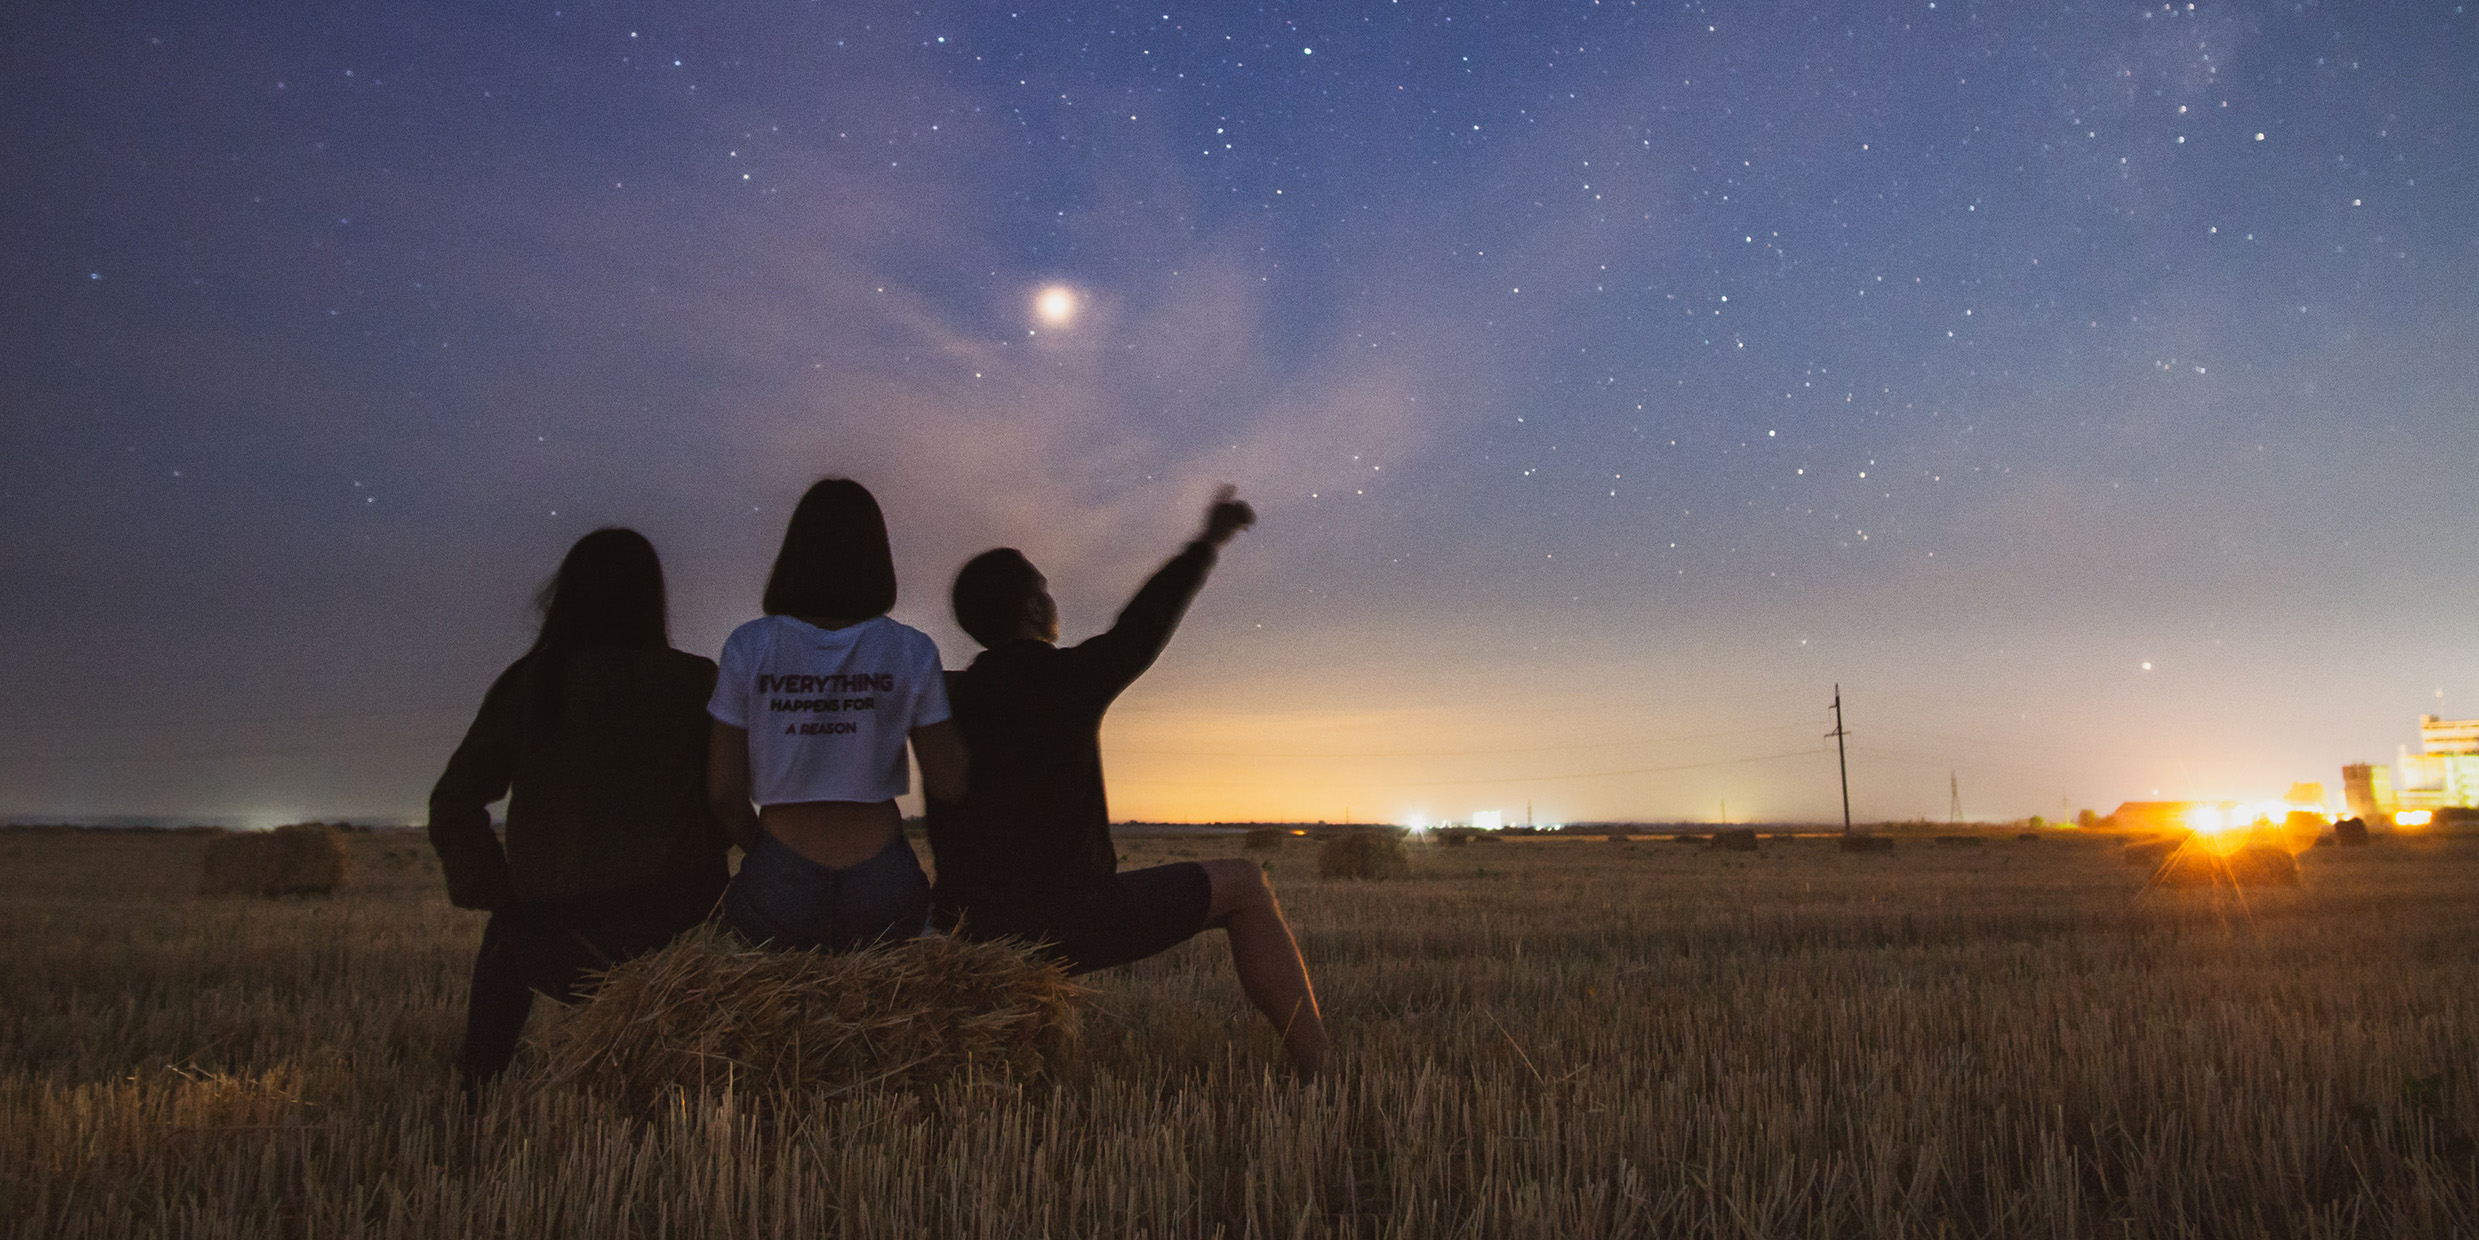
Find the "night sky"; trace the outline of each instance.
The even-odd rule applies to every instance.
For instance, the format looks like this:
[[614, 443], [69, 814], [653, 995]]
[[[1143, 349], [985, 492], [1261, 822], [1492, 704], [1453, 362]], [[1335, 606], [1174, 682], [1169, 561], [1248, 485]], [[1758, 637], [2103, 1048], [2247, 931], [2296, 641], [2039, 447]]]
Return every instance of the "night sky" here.
[[[2418, 713], [2479, 714], [2479, 15], [2445, 4], [1621, 4], [1495, 4], [24, 5], [0, 18], [6, 242], [0, 249], [0, 814], [17, 819], [412, 820], [489, 681], [531, 641], [531, 598], [570, 541], [602, 523], [641, 528], [666, 556], [676, 645], [710, 655], [757, 602], [790, 503], [820, 474], [862, 479], [889, 512], [908, 621], [961, 668], [975, 652], [943, 604], [955, 567], [988, 545], [1021, 546], [1055, 583], [1070, 640], [1097, 631], [1228, 480], [1258, 507], [1167, 653], [1105, 730], [1116, 816], [1197, 819], [1694, 819], [1838, 815], [1827, 706], [1839, 682], [1849, 715], [1853, 806], [1863, 819], [1925, 816], [2022, 817], [2154, 796], [2265, 798], [2416, 741]], [[1074, 299], [1064, 324], [1039, 313], [1048, 288]]]

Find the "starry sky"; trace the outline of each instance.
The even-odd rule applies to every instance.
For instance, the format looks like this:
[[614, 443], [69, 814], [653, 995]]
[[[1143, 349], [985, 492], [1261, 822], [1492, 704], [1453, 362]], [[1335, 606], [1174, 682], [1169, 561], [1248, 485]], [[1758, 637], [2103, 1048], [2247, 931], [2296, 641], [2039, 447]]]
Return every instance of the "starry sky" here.
[[1051, 577], [1071, 640], [1098, 630], [1228, 481], [1258, 506], [1168, 652], [1105, 729], [1115, 815], [1164, 819], [1817, 820], [1839, 815], [1827, 707], [1841, 686], [1860, 818], [2016, 818], [2157, 796], [2263, 798], [2413, 743], [2418, 713], [2479, 714], [2479, 543], [2470, 465], [2479, 398], [2479, 16], [2460, 4], [1621, 4], [558, 3], [16, 5], [1, 19], [0, 474], [0, 814], [19, 820], [411, 821], [487, 684], [531, 639], [530, 599], [572, 539], [603, 523], [643, 529], [666, 556], [676, 645], [711, 655], [757, 601], [789, 505], [820, 474], [861, 478], [889, 512], [909, 621], [961, 668], [976, 651], [943, 606], [955, 567], [988, 545], [1021, 546]]

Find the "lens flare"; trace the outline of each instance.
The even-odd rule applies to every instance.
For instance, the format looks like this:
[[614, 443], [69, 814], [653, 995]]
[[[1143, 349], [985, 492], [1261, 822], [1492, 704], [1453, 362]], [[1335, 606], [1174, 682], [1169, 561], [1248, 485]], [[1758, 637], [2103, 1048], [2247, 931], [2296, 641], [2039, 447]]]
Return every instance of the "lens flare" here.
[[2184, 814], [2184, 825], [2190, 830], [2200, 835], [2213, 836], [2226, 832], [2230, 825], [2228, 817], [2218, 805], [2198, 804], [2187, 808]]

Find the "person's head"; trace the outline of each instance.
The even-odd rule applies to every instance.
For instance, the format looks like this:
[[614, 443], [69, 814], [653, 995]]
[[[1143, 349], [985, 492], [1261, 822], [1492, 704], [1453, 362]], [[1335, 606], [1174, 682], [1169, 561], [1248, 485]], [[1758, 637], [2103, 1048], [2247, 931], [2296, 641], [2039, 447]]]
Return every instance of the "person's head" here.
[[974, 557], [960, 571], [952, 589], [952, 606], [959, 625], [986, 648], [1024, 637], [1055, 642], [1059, 633], [1057, 609], [1043, 576], [1017, 549], [1000, 547]]
[[897, 599], [897, 583], [883, 515], [872, 494], [857, 481], [829, 477], [814, 484], [803, 496], [792, 516], [766, 586], [762, 605], [765, 613], [856, 621], [884, 615]]
[[635, 530], [609, 526], [585, 535], [569, 550], [552, 580], [536, 599], [542, 618], [536, 650], [559, 651], [583, 646], [668, 645], [666, 590], [659, 560], [651, 543]]

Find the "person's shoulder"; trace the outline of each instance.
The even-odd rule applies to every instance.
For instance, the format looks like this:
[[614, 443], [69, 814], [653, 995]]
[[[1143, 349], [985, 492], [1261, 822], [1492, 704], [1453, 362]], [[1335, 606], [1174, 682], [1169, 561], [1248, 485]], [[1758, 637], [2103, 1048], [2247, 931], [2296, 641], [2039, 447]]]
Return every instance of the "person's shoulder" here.
[[762, 639], [780, 630], [791, 621], [790, 617], [770, 614], [755, 617], [735, 627], [725, 641], [727, 648], [734, 643]]
[[773, 615], [762, 615], [736, 626], [727, 637], [723, 646], [722, 655], [725, 662], [744, 662], [776, 647], [788, 617]]
[[1028, 678], [1054, 674], [1067, 666], [1068, 651], [1048, 643], [1030, 639], [1020, 639], [982, 650], [957, 677], [957, 681], [987, 682], [1018, 681]]
[[881, 639], [896, 643], [909, 652], [927, 652], [933, 657], [937, 657], [938, 649], [934, 639], [924, 632], [889, 616], [882, 615], [866, 623], [878, 627]]
[[485, 696], [485, 702], [519, 691], [529, 684], [541, 659], [539, 651], [529, 651], [506, 666], [495, 678]]
[[670, 647], [662, 647], [657, 655], [660, 665], [672, 674], [689, 679], [703, 679], [710, 682], [717, 675], [718, 667], [715, 661], [704, 656]]

